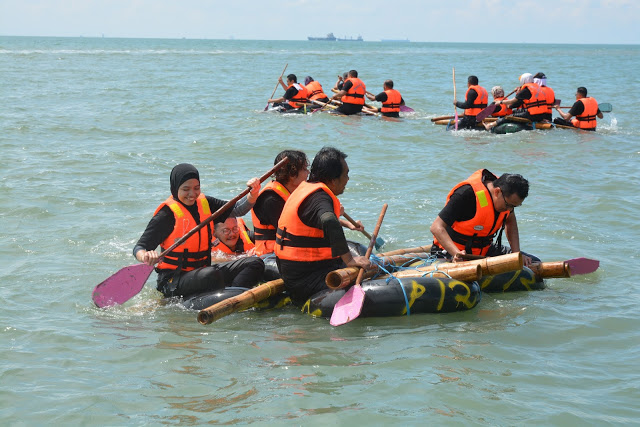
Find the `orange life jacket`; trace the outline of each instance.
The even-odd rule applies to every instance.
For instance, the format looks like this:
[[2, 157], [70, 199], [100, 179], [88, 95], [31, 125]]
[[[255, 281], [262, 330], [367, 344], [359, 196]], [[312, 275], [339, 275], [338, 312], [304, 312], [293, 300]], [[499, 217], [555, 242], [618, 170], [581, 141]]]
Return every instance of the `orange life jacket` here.
[[596, 117], [597, 119], [598, 103], [594, 98], [590, 97], [585, 97], [578, 100], [584, 104], [584, 109], [583, 113], [579, 115], [572, 119], [573, 126], [582, 129], [595, 129], [597, 124]]
[[307, 94], [307, 90], [304, 85], [300, 85], [299, 83], [293, 83], [287, 88], [295, 87], [298, 91], [294, 97], [287, 101], [289, 105], [290, 105], [294, 108], [299, 108], [303, 105], [298, 103], [306, 103], [308, 100]]
[[302, 262], [336, 259], [332, 254], [330, 244], [322, 229], [306, 226], [298, 216], [299, 205], [313, 193], [319, 190], [324, 191], [333, 199], [333, 209], [336, 217], [340, 217], [340, 203], [337, 198], [325, 184], [303, 182], [289, 197], [286, 202], [278, 224], [275, 250], [275, 254], [279, 259]]
[[532, 96], [529, 99], [523, 100], [523, 107], [528, 111], [530, 115], [536, 115], [545, 113], [547, 110], [547, 103], [546, 98], [541, 88], [538, 84], [534, 83], [527, 83], [522, 85], [520, 90], [523, 90], [524, 88], [528, 88]]
[[471, 85], [467, 90], [465, 95], [465, 99], [467, 98], [469, 91], [473, 89], [477, 93], [477, 97], [474, 101], [473, 106], [470, 108], [465, 109], [464, 114], [466, 116], [475, 116], [482, 110], [487, 107], [488, 101], [488, 94], [486, 90], [482, 87], [478, 85]]
[[383, 102], [382, 106], [380, 110], [383, 113], [400, 112], [400, 108], [402, 97], [399, 91], [392, 89], [383, 91], [387, 94], [387, 101]]
[[[448, 194], [447, 203], [455, 190], [464, 185], [471, 185], [476, 197], [476, 212], [474, 217], [468, 221], [455, 222], [451, 227], [447, 226], [447, 231], [457, 248], [461, 250], [465, 250], [467, 254], [486, 255], [495, 236], [502, 227], [506, 218], [510, 213], [510, 211], [501, 212], [497, 216], [492, 200], [491, 195], [482, 180], [483, 172], [483, 168], [473, 173], [470, 177], [456, 185]], [[434, 243], [443, 249], [442, 245], [434, 237]]]
[[[491, 116], [498, 117], [509, 115], [513, 113], [513, 111], [511, 108], [507, 107], [503, 104], [502, 104], [498, 106], [501, 107], [500, 111], [494, 112]], [[497, 97], [493, 100], [496, 101], [507, 100], [507, 98], [505, 97]]]
[[308, 93], [307, 95], [309, 100], [314, 100], [318, 99], [327, 98], [327, 96], [323, 91], [321, 84], [317, 81], [313, 81], [306, 85], [305, 87]]
[[[202, 267], [211, 265], [211, 222], [204, 227], [162, 258], [161, 262], [157, 266], [158, 269], [189, 271]], [[174, 214], [175, 222], [174, 228], [172, 232], [161, 244], [161, 249], [163, 252], [190, 231], [197, 226], [194, 218], [185, 206], [170, 196], [155, 210], [154, 216], [165, 205], [169, 207]], [[202, 192], [196, 200], [200, 220], [203, 221], [211, 215], [210, 206], [204, 194]]]
[[240, 235], [239, 238], [242, 242], [243, 251], [241, 252], [231, 250], [228, 246], [218, 239], [217, 238], [213, 241], [212, 246], [212, 251], [220, 251], [227, 254], [231, 255], [235, 255], [246, 252], [255, 247], [255, 246], [248, 233], [248, 228], [246, 224], [242, 218], [238, 218], [237, 221]]
[[555, 101], [555, 94], [552, 88], [545, 86], [541, 86], [541, 90], [543, 94], [543, 97], [545, 101], [545, 111], [543, 111], [547, 114], [552, 114], [552, 108]]
[[364, 105], [365, 101], [364, 96], [365, 96], [366, 88], [365, 84], [358, 78], [354, 77], [351, 77], [347, 79], [346, 78], [345, 82], [350, 81], [352, 82], [352, 86], [347, 92], [341, 99], [342, 103], [347, 103], [359, 105]]
[[[275, 241], [276, 237], [276, 228], [270, 224], [263, 224], [252, 209], [252, 221], [254, 229], [255, 249], [256, 255], [260, 256], [265, 254], [274, 252]], [[285, 201], [289, 198], [290, 193], [280, 182], [273, 180], [266, 185], [260, 192], [258, 198], [266, 191], [272, 191]]]

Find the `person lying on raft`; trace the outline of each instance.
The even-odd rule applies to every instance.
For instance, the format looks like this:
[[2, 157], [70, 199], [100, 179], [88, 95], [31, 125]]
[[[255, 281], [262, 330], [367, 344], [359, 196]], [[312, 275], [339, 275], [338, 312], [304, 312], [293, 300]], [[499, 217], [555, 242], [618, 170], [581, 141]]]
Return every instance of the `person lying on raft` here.
[[[434, 237], [431, 253], [439, 257], [450, 259], [454, 262], [464, 261], [462, 255], [469, 254], [488, 256], [495, 256], [520, 251], [518, 226], [514, 210], [521, 205], [528, 195], [529, 187], [528, 181], [518, 174], [503, 174], [499, 178], [485, 168], [473, 173], [470, 177], [456, 185], [448, 194], [446, 204], [431, 225], [430, 230]], [[523, 253], [524, 264], [528, 266], [536, 258]], [[502, 234], [505, 230], [510, 247], [502, 246]]]
[[546, 94], [533, 80], [533, 76], [529, 73], [525, 73], [520, 76], [520, 81], [521, 85], [519, 90], [513, 99], [496, 101], [495, 104], [498, 106], [502, 105], [512, 108], [514, 111], [512, 115], [502, 117], [492, 123], [483, 123], [486, 130], [491, 130], [495, 127], [507, 121], [510, 116], [516, 117], [525, 118], [533, 122], [542, 122], [545, 118], [545, 114], [547, 109]]
[[468, 77], [468, 88], [465, 95], [465, 102], [460, 102], [454, 99], [453, 103], [455, 107], [464, 109], [464, 116], [458, 121], [458, 128], [473, 129], [477, 127], [476, 115], [485, 108], [487, 107], [488, 101], [488, 95], [486, 89], [479, 85], [479, 81], [477, 77], [473, 75]]
[[[209, 223], [163, 258], [156, 268], [158, 275], [156, 288], [167, 297], [187, 297], [202, 293], [224, 289], [226, 285], [250, 288], [256, 285], [263, 275], [264, 263], [260, 258], [254, 257], [243, 258], [229, 262], [211, 265], [212, 255], [213, 224]], [[158, 263], [158, 254], [155, 249], [160, 246], [163, 251], [224, 205], [225, 201], [210, 196], [206, 196], [201, 192], [199, 172], [193, 165], [184, 163], [176, 166], [171, 170], [170, 181], [171, 195], [159, 205], [132, 252], [138, 261], [151, 265]], [[258, 178], [253, 178], [246, 183], [251, 189], [250, 193], [213, 221], [217, 223], [224, 222], [230, 216], [240, 216], [246, 214], [254, 204], [260, 189], [260, 182]]]
[[255, 253], [260, 256], [274, 252], [277, 225], [286, 201], [291, 193], [303, 182], [307, 180], [309, 164], [306, 154], [302, 151], [284, 150], [277, 155], [274, 161], [274, 165], [280, 162], [283, 158], [288, 157], [288, 162], [274, 174], [275, 179], [267, 184], [260, 192], [251, 213], [252, 217], [255, 246]]
[[255, 254], [255, 245], [253, 239], [253, 232], [249, 230], [242, 218], [229, 217], [222, 223], [219, 222], [214, 225], [214, 239], [212, 243], [213, 259], [230, 259], [236, 255], [245, 255], [250, 256]]
[[302, 85], [297, 82], [297, 78], [295, 74], [289, 74], [287, 77], [287, 84], [285, 84], [280, 76], [278, 80], [285, 91], [284, 96], [277, 98], [268, 100], [268, 103], [273, 103], [274, 107], [280, 107], [287, 111], [301, 108], [308, 100], [308, 96], [307, 89]]
[[293, 304], [302, 306], [310, 296], [327, 288], [325, 281], [326, 276], [329, 272], [347, 266], [367, 268], [372, 267], [371, 261], [363, 256], [352, 256], [341, 226], [362, 231], [364, 227], [358, 222], [358, 229], [346, 221], [340, 221], [341, 206], [337, 196], [343, 193], [349, 179], [349, 168], [345, 160], [347, 155], [332, 147], [324, 147], [318, 152], [313, 161], [308, 182], [302, 182], [286, 201], [278, 225], [275, 249], [276, 261], [286, 289], [291, 295]]
[[399, 91], [393, 89], [394, 85], [393, 80], [386, 80], [383, 85], [383, 92], [382, 92], [375, 96], [367, 92], [366, 95], [369, 100], [374, 101], [382, 102], [382, 107], [373, 109], [374, 112], [381, 112], [383, 116], [390, 117], [399, 117], [400, 110], [400, 106], [406, 104]]
[[321, 85], [319, 82], [314, 80], [310, 75], [305, 78], [305, 87], [308, 93], [308, 99], [311, 101], [318, 101], [324, 103], [328, 103], [330, 98], [325, 94]]
[[[559, 106], [555, 107], [556, 111], [560, 114], [561, 118], [555, 118], [554, 123], [559, 125], [570, 126], [590, 131], [595, 131], [597, 123], [596, 117], [602, 119], [604, 114], [599, 109], [597, 101], [593, 98], [587, 96], [588, 90], [584, 87], [578, 87], [576, 93], [576, 101], [568, 112], [562, 112]], [[575, 116], [575, 119], [570, 119]]]
[[342, 104], [336, 109], [331, 111], [337, 114], [348, 115], [359, 114], [363, 109], [366, 90], [366, 86], [358, 77], [358, 72], [355, 70], [349, 70], [349, 76], [345, 81], [341, 90], [333, 96], [330, 100], [341, 100]]

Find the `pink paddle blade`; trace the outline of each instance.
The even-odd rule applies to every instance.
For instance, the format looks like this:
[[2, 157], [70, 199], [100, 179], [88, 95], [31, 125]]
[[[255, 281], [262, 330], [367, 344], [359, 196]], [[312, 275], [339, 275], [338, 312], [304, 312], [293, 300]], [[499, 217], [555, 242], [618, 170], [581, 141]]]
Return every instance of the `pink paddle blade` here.
[[360, 285], [355, 285], [350, 288], [336, 304], [333, 311], [330, 321], [331, 326], [338, 326], [347, 323], [356, 318], [360, 315], [364, 301], [365, 293]]
[[413, 108], [405, 106], [406, 105], [401, 105], [400, 107], [400, 111], [403, 112], [414, 112], [415, 110]]
[[565, 261], [569, 264], [571, 273], [572, 276], [576, 275], [587, 274], [595, 272], [599, 267], [600, 261], [592, 259], [584, 258], [575, 258]]
[[140, 263], [123, 268], [95, 287], [92, 294], [92, 299], [96, 306], [102, 308], [124, 303], [140, 292], [154, 268], [155, 267]]

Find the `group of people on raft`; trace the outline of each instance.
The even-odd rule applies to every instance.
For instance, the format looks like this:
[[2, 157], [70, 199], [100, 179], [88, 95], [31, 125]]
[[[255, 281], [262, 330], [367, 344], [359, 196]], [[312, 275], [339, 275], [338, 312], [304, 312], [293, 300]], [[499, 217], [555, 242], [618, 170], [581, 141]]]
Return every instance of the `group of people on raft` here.
[[575, 95], [576, 101], [566, 113], [562, 111], [556, 100], [554, 90], [548, 86], [545, 74], [540, 72], [535, 75], [524, 73], [519, 78], [520, 85], [515, 91], [515, 97], [511, 99], [506, 98], [502, 86], [496, 86], [491, 89], [493, 104], [488, 104], [488, 91], [480, 85], [477, 76], [472, 75], [468, 77], [466, 94], [463, 102], [453, 100], [454, 107], [464, 109], [464, 116], [458, 121], [458, 127], [473, 129], [478, 127], [477, 115], [488, 107], [495, 108], [491, 115], [499, 119], [490, 123], [481, 122], [486, 130], [491, 130], [513, 117], [528, 119], [532, 122], [552, 123], [552, 109], [556, 110], [560, 116], [553, 119], [553, 123], [560, 125], [573, 127], [590, 131], [596, 131], [596, 118], [604, 118], [594, 97], [589, 97], [586, 87], [578, 87]]
[[[339, 77], [332, 90], [335, 94], [328, 98], [321, 84], [310, 76], [305, 77], [304, 84], [297, 83], [297, 77], [294, 73], [287, 75], [286, 85], [281, 76], [278, 81], [286, 92], [282, 97], [267, 100], [268, 102], [286, 112], [303, 109], [310, 105], [316, 108], [330, 108], [328, 112], [344, 115], [351, 115], [361, 113], [375, 114], [380, 113], [386, 117], [399, 117], [400, 107], [405, 104], [400, 92], [394, 89], [394, 84], [392, 80], [386, 80], [383, 84], [383, 91], [376, 95], [366, 90], [366, 86], [362, 80], [358, 78], [358, 71], [352, 70]], [[380, 108], [365, 104], [365, 98], [382, 103]]]
[[[361, 221], [354, 223], [341, 218], [344, 212], [338, 197], [345, 191], [349, 178], [347, 155], [334, 147], [323, 147], [314, 157], [310, 170], [307, 156], [302, 151], [284, 150], [275, 157], [275, 165], [287, 156], [288, 162], [274, 174], [274, 179], [261, 189], [257, 177], [247, 181], [250, 192], [221, 215], [194, 234], [160, 260], [157, 247], [164, 251], [227, 202], [201, 193], [199, 171], [192, 165], [184, 163], [173, 167], [170, 176], [171, 195], [159, 205], [133, 250], [137, 261], [157, 266], [157, 289], [167, 297], [187, 298], [232, 286], [250, 288], [264, 280], [265, 258], [275, 256], [278, 271], [294, 304], [301, 306], [314, 294], [327, 289], [325, 279], [329, 272], [346, 267], [374, 268], [372, 261], [363, 256], [352, 255], [342, 228], [364, 231]], [[459, 183], [450, 192], [444, 207], [433, 222], [430, 229], [434, 237], [431, 251], [433, 255], [456, 262], [462, 261], [465, 254], [495, 256], [521, 250], [515, 210], [528, 195], [529, 183], [521, 175], [506, 173], [498, 177], [486, 169], [480, 169]], [[250, 211], [252, 219], [252, 231], [241, 218]], [[538, 260], [530, 256], [524, 256], [525, 265]], [[510, 246], [501, 245], [503, 230]], [[231, 255], [229, 260], [219, 258]]]

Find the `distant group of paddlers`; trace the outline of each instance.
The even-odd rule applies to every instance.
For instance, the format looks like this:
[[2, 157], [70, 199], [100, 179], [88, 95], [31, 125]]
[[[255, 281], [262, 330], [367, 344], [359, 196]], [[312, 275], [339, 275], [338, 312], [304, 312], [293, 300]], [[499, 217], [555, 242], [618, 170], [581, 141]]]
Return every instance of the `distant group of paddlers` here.
[[[351, 115], [360, 113], [390, 117], [398, 117], [405, 104], [400, 92], [394, 89], [394, 84], [392, 80], [386, 80], [383, 85], [383, 92], [376, 95], [366, 90], [366, 85], [359, 79], [357, 70], [351, 70], [339, 77], [332, 90], [333, 95], [329, 97], [324, 91], [320, 83], [310, 76], [306, 76], [304, 84], [298, 83], [296, 74], [287, 75], [285, 84], [281, 75], [278, 81], [285, 91], [282, 97], [269, 99], [268, 104], [273, 103], [273, 106], [284, 112], [294, 112], [305, 110], [309, 107], [326, 109], [333, 113], [344, 115]], [[365, 98], [382, 103], [381, 107], [370, 106], [365, 103]]]
[[[547, 85], [547, 79], [544, 73], [525, 73], [520, 76], [520, 86], [505, 96], [504, 89], [500, 86], [495, 86], [490, 90], [494, 100], [489, 104], [488, 91], [480, 85], [477, 76], [468, 76], [464, 102], [456, 100], [454, 76], [454, 107], [464, 109], [464, 115], [458, 119], [456, 128], [492, 130], [506, 121], [527, 121], [533, 123], [546, 123], [592, 131], [596, 130], [597, 118], [603, 118], [603, 112], [611, 112], [610, 108], [601, 110], [596, 100], [589, 96], [586, 87], [578, 87], [575, 95], [576, 101], [568, 111], [561, 111], [570, 107], [561, 107], [552, 88]], [[278, 84], [268, 102], [281, 112], [306, 112], [308, 108], [319, 109], [342, 115], [365, 114], [398, 117], [401, 111], [414, 111], [405, 105], [405, 101], [399, 91], [395, 89], [393, 80], [386, 80], [383, 84], [383, 91], [376, 95], [366, 90], [366, 86], [362, 80], [358, 78], [358, 73], [355, 69], [338, 77], [329, 97], [324, 91], [321, 84], [310, 76], [305, 77], [304, 84], [299, 83], [295, 74], [286, 75], [286, 84], [283, 79], [284, 71], [277, 81], [286, 92], [281, 97], [273, 98]], [[365, 99], [380, 102], [382, 107], [367, 105]], [[552, 112], [554, 108], [560, 117], [552, 118]], [[507, 98], [515, 93], [515, 98]], [[490, 116], [497, 119], [486, 120]]]

